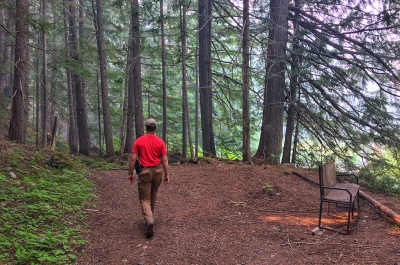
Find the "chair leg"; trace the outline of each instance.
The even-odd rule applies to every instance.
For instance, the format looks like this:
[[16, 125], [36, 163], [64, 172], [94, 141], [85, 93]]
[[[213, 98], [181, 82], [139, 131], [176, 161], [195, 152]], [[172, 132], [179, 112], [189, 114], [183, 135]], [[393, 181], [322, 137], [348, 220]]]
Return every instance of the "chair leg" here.
[[348, 214], [348, 216], [347, 220], [348, 218], [347, 222], [348, 220], [347, 225], [347, 234], [349, 234], [349, 230], [350, 220], [350, 211], [354, 211], [351, 209], [353, 209], [352, 205], [353, 206], [350, 202], [349, 207]]
[[320, 206], [319, 219], [318, 228], [321, 228], [321, 224], [322, 210], [322, 205], [323, 203], [321, 199]]

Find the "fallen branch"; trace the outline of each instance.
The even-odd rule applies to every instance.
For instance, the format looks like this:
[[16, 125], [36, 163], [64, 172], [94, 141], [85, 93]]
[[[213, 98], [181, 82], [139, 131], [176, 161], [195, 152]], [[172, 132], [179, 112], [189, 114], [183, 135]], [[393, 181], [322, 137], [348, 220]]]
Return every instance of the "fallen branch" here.
[[315, 185], [319, 186], [319, 183], [317, 183], [312, 180], [308, 178], [303, 176], [300, 174], [296, 172], [293, 172], [293, 174], [294, 174], [307, 182], [308, 182]]
[[370, 203], [375, 207], [379, 209], [380, 211], [393, 219], [396, 224], [400, 225], [400, 215], [395, 212], [389, 208], [385, 206], [371, 197], [360, 190], [359, 193], [360, 197], [364, 199]]

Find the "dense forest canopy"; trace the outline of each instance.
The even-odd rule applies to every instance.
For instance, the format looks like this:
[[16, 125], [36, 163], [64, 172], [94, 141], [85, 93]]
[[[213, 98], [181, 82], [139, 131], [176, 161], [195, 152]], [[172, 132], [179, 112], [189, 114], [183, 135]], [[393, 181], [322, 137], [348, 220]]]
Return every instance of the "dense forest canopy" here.
[[[0, 3], [0, 87], [10, 103], [12, 114], [9, 138], [22, 143], [26, 142], [26, 131], [36, 131], [36, 144], [48, 145], [46, 138], [58, 117], [58, 138], [68, 141], [72, 153], [79, 152], [86, 155], [97, 146], [108, 157], [116, 152], [129, 152], [132, 141], [143, 133], [143, 120], [150, 116], [159, 121], [159, 134], [165, 138], [169, 151], [191, 156], [212, 155], [232, 159], [241, 159], [245, 153], [260, 157], [270, 163], [294, 163], [300, 165], [313, 166], [330, 157], [342, 160], [346, 166], [386, 161], [397, 167], [399, 144], [399, 74], [400, 66], [399, 1], [336, 0], [322, 1], [296, 0], [247, 1], [211, 0], [117, 1], [58, 0], [26, 1], [5, 0]], [[248, 137], [251, 144], [245, 144]]]

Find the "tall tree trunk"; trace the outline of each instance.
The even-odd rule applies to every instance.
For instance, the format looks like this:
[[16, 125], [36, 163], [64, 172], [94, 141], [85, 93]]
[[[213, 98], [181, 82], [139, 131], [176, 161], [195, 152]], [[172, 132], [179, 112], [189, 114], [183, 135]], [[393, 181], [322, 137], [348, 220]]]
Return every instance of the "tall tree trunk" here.
[[134, 131], [135, 103], [134, 88], [134, 84], [133, 77], [134, 79], [133, 70], [134, 66], [133, 49], [134, 42], [133, 37], [133, 22], [134, 24], [133, 14], [134, 10], [133, 1], [131, 3], [132, 14], [131, 12], [131, 22], [129, 34], [128, 49], [127, 72], [126, 74], [127, 76], [126, 80], [127, 84], [127, 114], [126, 119], [127, 117], [126, 130], [126, 140], [125, 142], [124, 153], [131, 153], [134, 140]]
[[98, 132], [99, 136], [98, 137], [98, 141], [100, 152], [100, 158], [103, 154], [103, 145], [102, 140], [101, 123], [101, 98], [100, 94], [101, 94], [98, 80], [99, 78], [97, 73], [96, 77], [97, 93], [97, 102], [98, 126]]
[[[68, 100], [68, 111], [69, 115], [68, 134], [68, 141], [70, 149], [70, 152], [74, 154], [78, 153], [78, 137], [77, 133], [76, 122], [75, 101], [73, 93], [71, 72], [69, 68], [66, 68], [66, 76]], [[69, 18], [67, 12], [69, 10], [69, 6], [68, 0], [63, 0], [63, 12], [64, 28], [68, 29], [68, 22]], [[70, 57], [70, 52], [69, 52], [71, 48], [70, 44], [69, 35], [70, 30], [66, 30], [64, 33], [64, 37], [65, 47], [68, 52]]]
[[[36, 73], [35, 78], [35, 115], [36, 113], [35, 127], [36, 145], [39, 145], [40, 127], [40, 75]], [[40, 50], [38, 49], [35, 54], [36, 58], [36, 69], [39, 73], [40, 65]], [[40, 36], [38, 36], [37, 39], [37, 45], [39, 48], [40, 44]]]
[[119, 134], [120, 140], [120, 144], [118, 154], [120, 156], [122, 156], [124, 152], [126, 139], [127, 126], [128, 104], [128, 91], [129, 69], [129, 62], [131, 49], [129, 47], [132, 45], [131, 40], [132, 40], [131, 35], [131, 22], [130, 24], [129, 30], [128, 35], [129, 33], [128, 42], [128, 47], [127, 52], [128, 52], [126, 68], [125, 69], [125, 74], [124, 91], [122, 95], [123, 99], [122, 107], [123, 113], [121, 121], [120, 133]]
[[[294, 138], [293, 142], [293, 146], [291, 162], [293, 164], [297, 163], [296, 162], [297, 152], [297, 148], [299, 136], [299, 131], [300, 117], [301, 113], [300, 113], [299, 109], [297, 109], [296, 124]], [[299, 90], [299, 93], [298, 102], [300, 102], [300, 94], [301, 90]]]
[[[0, 68], [0, 86], [1, 92], [4, 92], [5, 82], [5, 71], [4, 67], [5, 63], [3, 55], [6, 48], [5, 45], [5, 38], [6, 32], [1, 26], [0, 29], [0, 65], [4, 66]], [[3, 8], [0, 8], [0, 24], [3, 25], [5, 24], [5, 13]]]
[[242, 64], [242, 110], [243, 124], [242, 128], [243, 144], [243, 151], [242, 155], [243, 157], [243, 161], [251, 161], [250, 136], [250, 113], [249, 106], [250, 68], [250, 64], [249, 60], [250, 56], [249, 49], [249, 0], [243, 0], [243, 30], [242, 39], [243, 43]]
[[107, 69], [106, 68], [106, 58], [104, 44], [104, 26], [102, 10], [102, 0], [96, 0], [97, 12], [97, 39], [100, 67], [101, 88], [102, 94], [102, 101], [104, 129], [104, 133], [106, 148], [106, 157], [110, 157], [114, 155], [114, 147], [112, 131], [108, 95]]
[[199, 62], [198, 64], [199, 58], [199, 35], [197, 30], [196, 37], [196, 56], [195, 69], [196, 77], [195, 75], [196, 80], [195, 81], [195, 157], [198, 157], [199, 149], [199, 68]]
[[[46, 33], [42, 31], [41, 36], [42, 59], [42, 62], [41, 88], [42, 98], [42, 136], [41, 141], [42, 145], [46, 147], [47, 143], [48, 133], [50, 133], [48, 123], [49, 125], [49, 98], [47, 88], [47, 45]], [[42, 0], [41, 7], [41, 18], [44, 22], [46, 20], [47, 6], [46, 0]]]
[[120, 133], [120, 140], [119, 155], [122, 155], [124, 151], [125, 144], [126, 138], [126, 127], [127, 121], [126, 123], [127, 118], [128, 108], [128, 85], [127, 87], [128, 81], [128, 74], [129, 74], [127, 70], [128, 68], [128, 64], [126, 68], [126, 73], [124, 85], [123, 104], [122, 106], [123, 112], [121, 123], [122, 123]]
[[287, 20], [289, 0], [270, 0], [270, 16], [267, 55], [266, 84], [264, 98], [265, 105], [263, 111], [263, 119], [259, 145], [256, 156], [264, 156], [267, 162], [273, 164], [279, 164], [282, 147], [283, 121], [285, 93], [285, 52], [287, 40]]
[[187, 147], [187, 140], [189, 140], [189, 145], [191, 158], [194, 158], [194, 154], [191, 134], [190, 123], [188, 102], [187, 79], [186, 59], [187, 53], [187, 24], [186, 15], [187, 9], [184, 2], [182, 0], [181, 5], [181, 35], [182, 57], [182, 157], [186, 159]]
[[21, 144], [26, 144], [26, 138], [28, 118], [28, 96], [29, 52], [28, 44], [29, 42], [29, 26], [28, 22], [29, 16], [29, 4], [28, 0], [16, 0], [16, 33], [15, 56], [14, 82], [13, 87], [13, 93], [10, 125], [8, 137], [12, 141], [16, 141]]
[[[79, 88], [79, 93], [76, 93], [77, 120], [78, 133], [79, 137], [79, 152], [84, 155], [89, 155], [90, 137], [88, 122], [88, 115], [87, 92], [88, 91], [87, 80], [83, 78], [85, 77], [79, 76], [80, 87]], [[84, 23], [85, 19], [84, 8], [85, 1], [81, 0], [78, 0], [79, 12], [78, 26], [79, 30], [78, 37], [79, 42], [78, 46], [79, 64], [83, 66], [83, 61], [80, 54], [80, 43], [84, 41], [82, 37], [84, 34]]]
[[[9, 46], [8, 51], [8, 55], [7, 53], [8, 58], [7, 62], [9, 62], [11, 71], [8, 72], [7, 80], [7, 89], [9, 96], [9, 98], [11, 98], [13, 94], [14, 77], [14, 72], [13, 72], [15, 68], [14, 62], [16, 61], [15, 57], [15, 53], [16, 49], [13, 45], [15, 44], [15, 39], [11, 34], [7, 34], [8, 38], [7, 42]], [[7, 22], [7, 28], [8, 28], [10, 32], [17, 32], [15, 20], [10, 17]], [[13, 0], [9, 0], [8, 3], [9, 6], [13, 6], [16, 2]], [[11, 12], [10, 16], [11, 16], [16, 13]]]
[[165, 143], [167, 143], [167, 98], [166, 77], [166, 73], [165, 52], [165, 36], [164, 27], [163, 0], [160, 0], [160, 16], [161, 24], [160, 22], [161, 32], [161, 53], [162, 75], [162, 80], [163, 102], [163, 116], [162, 137]]
[[181, 44], [181, 54], [182, 70], [181, 68], [182, 74], [182, 150], [181, 154], [182, 158], [187, 158], [187, 137], [188, 133], [187, 126], [187, 112], [186, 114], [187, 108], [187, 90], [186, 67], [186, 34], [184, 26], [185, 21], [184, 20], [185, 13], [186, 11], [184, 7], [184, 3], [180, 2], [180, 22]]
[[[54, 101], [55, 97], [55, 93], [57, 92], [56, 82], [57, 74], [53, 66], [50, 70], [50, 84], [48, 87], [49, 99], [48, 103], [49, 115], [49, 123], [47, 127], [52, 128], [54, 121], [56, 117], [56, 109], [57, 109]], [[56, 40], [54, 34], [53, 36], [52, 43], [56, 43]], [[49, 65], [53, 64], [54, 66], [56, 63], [53, 58], [51, 62]]]
[[[287, 121], [285, 137], [282, 158], [282, 163], [290, 163], [290, 153], [292, 144], [292, 140], [294, 129], [294, 122], [296, 95], [298, 84], [298, 58], [297, 53], [299, 49], [298, 42], [298, 36], [299, 32], [298, 27], [298, 20], [299, 14], [297, 11], [295, 14], [294, 26], [293, 24], [294, 29], [293, 44], [291, 59], [291, 70], [290, 85], [289, 105], [287, 115]], [[296, 0], [295, 5], [298, 9], [300, 6], [300, 0]]]
[[198, 5], [198, 11], [199, 21], [198, 25], [199, 31], [199, 74], [200, 96], [201, 119], [202, 135], [203, 153], [207, 155], [211, 154], [215, 156], [216, 154], [212, 120], [213, 115], [212, 92], [211, 60], [211, 30], [212, 8], [212, 4], [211, 0], [199, 0]]
[[[3, 39], [4, 42], [0, 42], [3, 43], [2, 48], [2, 52], [0, 55], [0, 64], [4, 66], [2, 68], [0, 71], [0, 77], [2, 81], [2, 85], [1, 88], [4, 94], [8, 98], [12, 98], [13, 93], [13, 86], [14, 78], [13, 71], [14, 67], [13, 60], [13, 56], [15, 49], [14, 44], [15, 38], [8, 33], [8, 32], [4, 32]], [[4, 19], [6, 26], [7, 30], [10, 32], [14, 32], [15, 25], [14, 23], [15, 11], [4, 12], [5, 10], [3, 9]], [[11, 7], [11, 6], [15, 5], [15, 2], [11, 0], [7, 0], [7, 5]], [[11, 48], [14, 47], [14, 49]]]
[[139, 12], [140, 10], [138, 1], [132, 1], [132, 17], [133, 21], [132, 25], [133, 33], [133, 84], [135, 103], [135, 119], [136, 139], [144, 134], [144, 124], [143, 111], [142, 96], [141, 73], [141, 66], [140, 43], [140, 27]]
[[[84, 81], [77, 73], [77, 69], [72, 69], [71, 78], [75, 100], [77, 128], [78, 128], [79, 148], [79, 153], [85, 155], [89, 155], [89, 139], [90, 139], [88, 127], [86, 94]], [[82, 64], [82, 62], [79, 53], [79, 38], [77, 18], [77, 12], [76, 8], [77, 4], [76, 0], [69, 0], [69, 17], [71, 53], [71, 57], [77, 64]]]

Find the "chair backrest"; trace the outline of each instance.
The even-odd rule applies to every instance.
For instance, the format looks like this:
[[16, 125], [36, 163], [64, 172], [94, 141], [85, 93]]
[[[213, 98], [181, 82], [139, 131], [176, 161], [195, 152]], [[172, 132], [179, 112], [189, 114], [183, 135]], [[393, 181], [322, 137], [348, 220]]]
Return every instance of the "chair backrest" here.
[[[320, 166], [319, 167], [319, 175], [320, 187], [325, 186], [330, 187], [334, 187], [337, 183], [337, 179], [334, 161], [329, 161], [324, 164]], [[326, 196], [329, 192], [329, 190], [320, 188], [321, 190], [321, 196]]]

